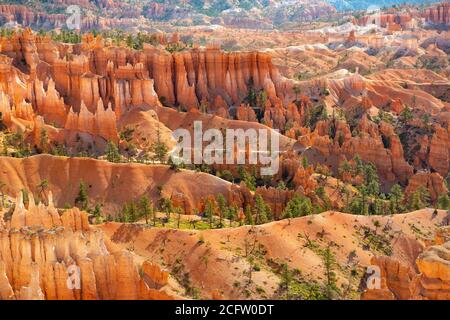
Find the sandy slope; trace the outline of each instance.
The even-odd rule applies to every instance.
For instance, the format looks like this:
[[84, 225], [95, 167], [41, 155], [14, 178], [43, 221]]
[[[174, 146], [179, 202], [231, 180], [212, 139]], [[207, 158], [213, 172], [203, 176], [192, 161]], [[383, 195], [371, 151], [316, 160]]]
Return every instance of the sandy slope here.
[[126, 202], [140, 197], [145, 193], [156, 202], [160, 198], [158, 187], [162, 187], [162, 193], [166, 196], [170, 196], [174, 193], [184, 194], [190, 205], [196, 204], [209, 195], [220, 193], [226, 194], [231, 184], [224, 180], [208, 174], [184, 170], [176, 172], [166, 165], [149, 165], [130, 163], [124, 163], [116, 164], [105, 161], [86, 158], [78, 158], [56, 157], [48, 155], [40, 155], [21, 159], [8, 157], [0, 157], [0, 180], [6, 184], [5, 193], [14, 197], [22, 189], [27, 189], [35, 194], [39, 194], [37, 186], [42, 180], [47, 179], [49, 183], [47, 190], [52, 191], [57, 207], [63, 207], [67, 204], [73, 204], [79, 190], [79, 181], [84, 181], [88, 188], [88, 195], [92, 205], [98, 203], [104, 205], [103, 211], [114, 214]]
[[[394, 257], [411, 264], [415, 257], [422, 249], [423, 238], [431, 237], [436, 227], [445, 219], [450, 219], [449, 213], [440, 210], [436, 215], [431, 208], [410, 213], [391, 216], [357, 216], [335, 212], [328, 212], [317, 215], [287, 220], [278, 221], [255, 227], [246, 226], [242, 227], [201, 231], [193, 230], [175, 230], [145, 227], [141, 225], [126, 225], [115, 223], [109, 223], [99, 226], [112, 241], [133, 251], [138, 255], [159, 262], [173, 272], [175, 266], [183, 265], [183, 271], [187, 272], [190, 284], [199, 289], [203, 297], [209, 298], [213, 292], [221, 292], [225, 298], [267, 298], [274, 297], [280, 279], [271, 267], [271, 262], [285, 262], [293, 269], [298, 267], [307, 281], [316, 280], [320, 283], [324, 280], [323, 260], [319, 251], [330, 244], [339, 265], [336, 269], [340, 285], [346, 286], [350, 280], [354, 294], [348, 297], [358, 298], [356, 290], [365, 269], [373, 255], [383, 255], [391, 249]], [[369, 227], [371, 238], [386, 239], [387, 245], [378, 249], [364, 236], [363, 227]], [[250, 256], [260, 267], [260, 271], [252, 271], [252, 283], [247, 285], [250, 267]], [[359, 275], [351, 279], [349, 275], [352, 268], [356, 268]], [[314, 246], [307, 247], [307, 237]]]

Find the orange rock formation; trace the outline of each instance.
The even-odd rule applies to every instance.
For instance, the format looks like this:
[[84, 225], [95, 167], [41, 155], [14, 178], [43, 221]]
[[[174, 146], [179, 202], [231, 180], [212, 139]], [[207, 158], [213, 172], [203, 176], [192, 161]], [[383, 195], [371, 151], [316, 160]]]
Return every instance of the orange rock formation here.
[[[34, 198], [30, 195], [27, 209], [20, 194], [16, 201], [14, 211], [9, 220], [1, 219], [0, 230], [0, 298], [7, 299], [89, 300], [94, 299], [171, 299], [169, 295], [162, 291], [151, 289], [139, 275], [132, 255], [128, 252], [111, 248], [104, 242], [102, 232], [91, 228], [88, 223], [87, 214], [75, 208], [66, 210], [62, 214], [54, 207], [51, 192], [49, 196], [49, 205], [34, 205]], [[165, 284], [160, 275], [156, 271], [144, 273], [149, 277], [154, 277], [156, 282]]]

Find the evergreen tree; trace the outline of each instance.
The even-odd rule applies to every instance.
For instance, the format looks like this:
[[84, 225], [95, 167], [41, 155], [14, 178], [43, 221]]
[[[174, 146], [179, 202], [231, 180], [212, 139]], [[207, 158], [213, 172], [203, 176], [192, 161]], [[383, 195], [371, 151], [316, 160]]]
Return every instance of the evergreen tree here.
[[337, 263], [333, 254], [331, 250], [329, 245], [327, 248], [322, 251], [322, 258], [324, 263], [326, 284], [325, 282], [325, 296], [330, 300], [334, 299], [339, 292], [337, 285], [337, 279], [336, 274], [334, 270], [337, 264]]
[[421, 186], [411, 195], [409, 203], [409, 208], [413, 210], [418, 210], [426, 207], [430, 205], [430, 196], [428, 191], [425, 187]]
[[228, 212], [229, 226], [232, 227], [232, 224], [233, 220], [237, 218], [239, 208], [234, 204], [228, 208]]
[[370, 163], [369, 163], [365, 165], [364, 166], [364, 174], [365, 184], [367, 187], [367, 194], [375, 196], [379, 194], [379, 179], [378, 175], [377, 170], [374, 164]]
[[23, 200], [24, 205], [27, 206], [28, 206], [29, 202], [29, 195], [28, 190], [25, 189], [21, 189]]
[[177, 207], [176, 206], [175, 211], [177, 215], [177, 226], [178, 230], [180, 228], [181, 216], [182, 212], [181, 208]]
[[149, 218], [149, 217], [153, 215], [153, 207], [147, 195], [143, 195], [140, 200], [139, 205], [140, 212], [140, 216], [144, 216], [146, 224], [148, 224]]
[[290, 290], [290, 286], [293, 279], [293, 277], [292, 273], [289, 269], [288, 265], [284, 262], [281, 266], [281, 279], [280, 286], [281, 290], [285, 292], [286, 296], [285, 297], [286, 301], [290, 299], [290, 294], [289, 296]]
[[75, 200], [75, 205], [82, 210], [87, 210], [88, 208], [88, 196], [86, 184], [82, 181], [80, 181], [78, 194]]
[[167, 222], [169, 222], [170, 221], [171, 213], [172, 212], [174, 211], [172, 199], [168, 198], [163, 198], [162, 200], [161, 207], [162, 211], [166, 213]]
[[245, 211], [245, 223], [248, 225], [254, 225], [254, 221], [251, 208], [250, 205], [247, 205]]
[[219, 228], [222, 228], [222, 218], [228, 216], [228, 210], [229, 210], [227, 206], [226, 201], [223, 195], [222, 194], [218, 194], [216, 198], [217, 204], [218, 204], [219, 214]]
[[285, 182], [281, 180], [278, 184], [277, 189], [280, 190], [287, 190], [287, 187], [285, 183], [283, 183]]
[[42, 150], [43, 153], [48, 153], [49, 145], [48, 147], [49, 141], [48, 134], [46, 129], [44, 127], [41, 131], [40, 136], [40, 146]]
[[228, 181], [234, 183], [234, 177], [232, 173], [228, 170], [224, 170], [223, 172], [222, 170], [221, 176], [223, 179]]
[[96, 204], [93, 211], [92, 212], [93, 215], [97, 218], [101, 217], [101, 208], [100, 204]]
[[126, 202], [123, 209], [125, 220], [125, 222], [134, 222], [137, 220], [138, 216], [138, 210], [135, 201], [131, 200], [128, 204]]
[[205, 215], [208, 219], [209, 220], [209, 224], [210, 228], [212, 228], [214, 215], [215, 210], [214, 209], [214, 205], [212, 200], [211, 199], [207, 199], [205, 206]]
[[100, 204], [96, 204], [94, 208], [94, 211], [93, 209], [91, 213], [95, 218], [95, 222], [98, 223], [96, 224], [101, 223], [101, 208]]
[[303, 157], [302, 158], [302, 165], [304, 169], [308, 168], [309, 165], [308, 160], [305, 156]]
[[369, 214], [368, 205], [368, 197], [367, 188], [364, 184], [358, 187], [359, 192], [357, 196], [354, 197], [349, 205], [348, 209], [350, 213], [355, 214], [367, 215]]
[[374, 206], [374, 210], [373, 208], [374, 214], [378, 215], [382, 215], [384, 213], [383, 211], [384, 207], [384, 203], [382, 199], [380, 198], [375, 198], [375, 200], [373, 204]]
[[363, 174], [364, 172], [364, 165], [359, 155], [358, 154], [354, 157], [354, 161], [356, 166], [355, 171], [355, 175]]
[[120, 162], [121, 158], [117, 145], [114, 142], [110, 141], [109, 141], [106, 146], [105, 151], [106, 157], [109, 162], [117, 163]]
[[264, 201], [261, 195], [259, 195], [259, 194], [255, 196], [255, 206], [256, 220], [256, 224], [263, 224], [268, 222], [268, 219], [271, 213], [270, 208]]
[[150, 151], [154, 153], [153, 160], [162, 163], [164, 163], [168, 152], [168, 147], [161, 139], [160, 127], [158, 123], [157, 130], [157, 141], [150, 147]]
[[396, 184], [392, 186], [390, 196], [390, 203], [391, 211], [393, 214], [400, 213], [404, 211], [402, 204], [404, 198], [402, 190], [400, 186], [401, 185]]
[[39, 196], [42, 200], [42, 201], [46, 200], [43, 198], [46, 198], [45, 190], [48, 186], [48, 184], [49, 184], [47, 179], [43, 179], [37, 186], [38, 189], [39, 187]]
[[410, 106], [406, 106], [402, 112], [401, 112], [399, 116], [399, 120], [405, 125], [414, 117], [414, 115], [411, 109], [411, 108], [408, 107]]
[[256, 177], [250, 173], [248, 172], [242, 166], [238, 169], [241, 181], [243, 181], [249, 190], [254, 191], [256, 190]]
[[438, 201], [438, 205], [439, 209], [448, 210], [450, 210], [450, 200], [448, 195], [446, 194], [439, 196]]
[[312, 213], [313, 208], [310, 199], [299, 195], [300, 194], [295, 194], [293, 198], [288, 202], [284, 210], [283, 209], [283, 213], [282, 217], [285, 218], [293, 218], [301, 216], [311, 215]]
[[346, 160], [344, 160], [340, 166], [338, 170], [341, 176], [341, 177], [346, 173], [350, 173], [352, 169], [350, 163]]

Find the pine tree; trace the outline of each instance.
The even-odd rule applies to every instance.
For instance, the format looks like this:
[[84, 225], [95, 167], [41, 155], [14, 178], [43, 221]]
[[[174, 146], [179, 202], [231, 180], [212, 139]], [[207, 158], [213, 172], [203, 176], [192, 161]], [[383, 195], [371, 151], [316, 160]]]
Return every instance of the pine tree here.
[[105, 149], [106, 157], [109, 162], [117, 163], [120, 162], [121, 158], [117, 145], [114, 142], [110, 141], [109, 141]]
[[125, 204], [124, 209], [125, 221], [128, 222], [134, 222], [137, 220], [138, 216], [138, 210], [135, 201], [131, 200], [128, 204]]
[[160, 127], [158, 123], [157, 130], [157, 141], [150, 147], [150, 151], [154, 153], [153, 160], [162, 163], [164, 163], [168, 152], [168, 148], [164, 142], [162, 142], [161, 138]]
[[28, 190], [24, 189], [21, 189], [23, 200], [24, 205], [27, 206], [29, 203], [29, 195]]
[[79, 187], [79, 191], [77, 196], [75, 200], [75, 205], [81, 209], [82, 210], [87, 210], [88, 208], [88, 198], [87, 189], [85, 183], [82, 181], [80, 181]]
[[250, 173], [243, 167], [241, 165], [238, 170], [240, 177], [241, 181], [243, 181], [249, 190], [254, 191], [256, 190], [256, 177]]
[[368, 191], [367, 186], [364, 184], [359, 187], [360, 195], [360, 205], [361, 203], [360, 210], [360, 214], [363, 215], [368, 215], [368, 202], [367, 204]]
[[43, 153], [48, 153], [48, 148], [49, 140], [47, 131], [44, 127], [41, 131], [40, 136], [40, 146], [42, 150]]
[[301, 216], [311, 215], [312, 213], [312, 204], [309, 198], [304, 197], [297, 194], [295, 194], [293, 198], [288, 202], [284, 210], [283, 209], [283, 213], [282, 217], [285, 218], [293, 218]]
[[283, 183], [285, 182], [281, 180], [278, 184], [277, 189], [280, 190], [287, 190], [287, 187], [285, 183]]
[[101, 216], [101, 208], [100, 204], [96, 204], [93, 211], [92, 212], [93, 215], [98, 218]]
[[429, 206], [430, 196], [428, 190], [424, 187], [422, 186], [416, 190], [412, 195], [410, 198], [409, 204], [409, 208], [414, 210], [418, 210], [426, 207]]
[[399, 213], [403, 211], [402, 203], [404, 198], [402, 190], [400, 186], [401, 185], [396, 184], [392, 186], [390, 196], [391, 206], [391, 210], [393, 214]]
[[36, 187], [40, 189], [39, 193], [39, 197], [43, 200], [42, 201], [46, 200], [43, 198], [46, 198], [45, 190], [48, 186], [48, 184], [49, 184], [47, 179], [45, 179], [41, 181]]
[[340, 165], [338, 170], [341, 177], [343, 177], [345, 173], [351, 173], [352, 168], [351, 167], [350, 163], [346, 160], [344, 160], [341, 165]]
[[148, 224], [149, 218], [153, 213], [153, 207], [150, 200], [149, 200], [148, 196], [144, 195], [143, 195], [140, 200], [139, 206], [140, 212], [140, 216], [144, 216], [146, 224]]
[[354, 161], [356, 165], [355, 172], [356, 175], [362, 174], [364, 171], [364, 165], [359, 155], [358, 154], [354, 157]]
[[94, 210], [92, 210], [92, 214], [95, 218], [96, 224], [101, 223], [101, 208], [100, 204], [96, 204], [94, 208]]
[[337, 286], [337, 279], [335, 271], [334, 273], [334, 269], [337, 263], [333, 254], [331, 250], [329, 245], [327, 248], [322, 251], [322, 258], [324, 263], [326, 284], [325, 282], [325, 296], [331, 300], [335, 298], [337, 293], [339, 293], [339, 290]]
[[255, 204], [256, 220], [256, 224], [263, 224], [268, 222], [268, 218], [270, 215], [270, 207], [266, 204], [265, 203], [261, 195], [257, 194], [255, 198]]
[[167, 222], [169, 222], [170, 221], [171, 213], [172, 212], [174, 211], [172, 199], [168, 198], [163, 198], [162, 201], [161, 205], [161, 209], [166, 213]]
[[181, 216], [182, 211], [181, 208], [177, 207], [176, 206], [175, 211], [177, 215], [177, 226], [178, 230], [180, 228]]
[[364, 174], [365, 184], [367, 187], [367, 194], [369, 195], [373, 195], [375, 196], [379, 194], [379, 179], [376, 167], [371, 163], [367, 163], [369, 164], [364, 165]]
[[236, 218], [238, 214], [238, 210], [239, 210], [237, 206], [235, 205], [233, 205], [228, 208], [228, 213], [229, 225], [231, 228], [233, 220], [236, 219]]
[[302, 165], [304, 169], [308, 168], [309, 165], [308, 161], [308, 157], [307, 159], [304, 155], [304, 157], [302, 157]]
[[245, 223], [248, 225], [254, 225], [254, 221], [251, 208], [250, 205], [247, 205], [245, 211]]
[[212, 227], [214, 215], [214, 205], [212, 200], [210, 199], [209, 198], [206, 202], [205, 209], [205, 215], [208, 219], [209, 221], [209, 225], [211, 229]]
[[414, 115], [411, 109], [411, 108], [408, 107], [410, 106], [406, 106], [402, 112], [400, 114], [399, 119], [405, 126], [414, 116]]
[[218, 206], [219, 212], [219, 228], [222, 228], [222, 218], [228, 216], [228, 210], [229, 210], [226, 204], [226, 201], [223, 195], [222, 194], [218, 194], [216, 198], [216, 199]]
[[293, 277], [292, 273], [289, 269], [288, 265], [285, 263], [283, 263], [281, 267], [281, 278], [280, 287], [286, 294], [286, 300], [289, 300], [290, 296], [289, 294], [290, 292], [290, 288]]
[[450, 200], [448, 195], [446, 194], [439, 196], [438, 201], [438, 205], [439, 209], [448, 210], [450, 210]]

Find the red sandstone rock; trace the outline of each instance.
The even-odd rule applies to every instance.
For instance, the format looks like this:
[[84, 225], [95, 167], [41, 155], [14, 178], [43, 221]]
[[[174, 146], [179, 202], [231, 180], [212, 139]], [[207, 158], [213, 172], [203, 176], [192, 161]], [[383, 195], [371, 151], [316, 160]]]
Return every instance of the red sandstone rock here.
[[417, 266], [417, 271], [412, 267], [402, 263], [390, 257], [373, 257], [371, 263], [380, 267], [381, 271], [381, 289], [371, 289], [364, 292], [362, 296], [363, 299], [419, 299], [448, 300], [450, 297], [450, 260], [449, 250], [450, 246], [449, 239], [449, 227], [443, 227], [437, 231], [436, 243], [428, 247], [416, 257], [415, 262]]
[[431, 200], [434, 202], [437, 200], [440, 195], [447, 194], [448, 190], [444, 182], [444, 180], [440, 174], [436, 173], [419, 172], [412, 176], [409, 180], [408, 187], [404, 190], [407, 197], [409, 196], [421, 187], [425, 188], [429, 191]]
[[[10, 220], [0, 224], [0, 298], [5, 299], [83, 299], [135, 299], [172, 298], [168, 295], [150, 288], [139, 275], [136, 266], [130, 253], [126, 251], [117, 251], [111, 252], [105, 245], [102, 232], [91, 228], [88, 223], [87, 214], [75, 208], [66, 210], [61, 214], [55, 209], [50, 193], [48, 206], [41, 204], [35, 206], [32, 194], [27, 208], [23, 205], [22, 192], [17, 199], [15, 210]], [[68, 286], [68, 268], [74, 264], [79, 268], [81, 280], [80, 288]], [[157, 272], [158, 268], [153, 266], [153, 272], [146, 272], [146, 276], [152, 281], [159, 284], [167, 284], [167, 273]], [[149, 269], [144, 265], [145, 270]]]

